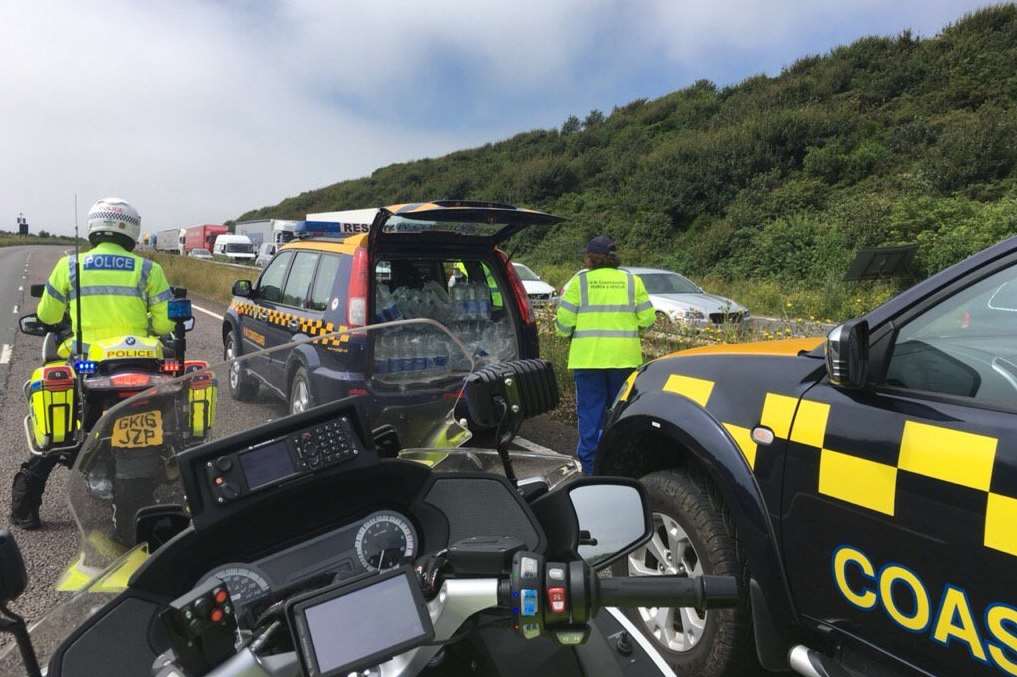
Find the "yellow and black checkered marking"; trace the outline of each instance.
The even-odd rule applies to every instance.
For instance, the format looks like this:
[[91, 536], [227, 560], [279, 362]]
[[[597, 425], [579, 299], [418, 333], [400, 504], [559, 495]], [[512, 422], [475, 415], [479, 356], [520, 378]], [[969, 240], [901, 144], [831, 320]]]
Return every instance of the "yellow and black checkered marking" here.
[[[759, 424], [772, 430], [775, 436], [815, 450], [819, 456], [817, 486], [818, 493], [895, 518], [897, 511], [898, 480], [902, 472], [978, 492], [985, 495], [983, 544], [989, 548], [1017, 557], [1017, 498], [992, 491], [993, 472], [996, 466], [997, 438], [952, 428], [909, 420], [904, 422], [895, 462], [882, 462], [830, 448], [827, 442], [827, 427], [833, 413], [831, 404], [775, 393], [766, 393]], [[714, 381], [674, 374], [666, 382], [662, 390], [684, 396], [707, 409], [715, 387]], [[724, 421], [725, 428], [738, 445], [750, 468], [755, 469], [759, 449], [747, 428]]]
[[[346, 325], [341, 325], [337, 328], [334, 323], [325, 321], [321, 319], [313, 319], [280, 310], [262, 308], [254, 304], [246, 303], [233, 303], [230, 307], [239, 315], [260, 319], [289, 331], [313, 337], [325, 337], [314, 341], [314, 343], [330, 347], [341, 347], [350, 340]], [[337, 332], [344, 332], [338, 335], [328, 336]]]

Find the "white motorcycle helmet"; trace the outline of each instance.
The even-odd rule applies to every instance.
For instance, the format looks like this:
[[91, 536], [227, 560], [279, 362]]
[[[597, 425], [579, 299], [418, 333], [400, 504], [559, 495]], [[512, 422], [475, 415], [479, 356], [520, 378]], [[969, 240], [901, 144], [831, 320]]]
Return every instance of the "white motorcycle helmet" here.
[[89, 240], [96, 234], [116, 234], [124, 236], [130, 239], [135, 245], [139, 240], [141, 228], [141, 218], [136, 209], [125, 200], [114, 197], [99, 199], [90, 209], [87, 218]]

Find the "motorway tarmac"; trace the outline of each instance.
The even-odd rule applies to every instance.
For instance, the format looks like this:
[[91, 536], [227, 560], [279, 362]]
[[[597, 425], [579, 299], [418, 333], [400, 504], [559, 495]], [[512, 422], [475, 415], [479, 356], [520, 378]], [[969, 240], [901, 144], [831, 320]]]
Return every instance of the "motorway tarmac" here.
[[[19, 465], [28, 458], [23, 422], [26, 410], [23, 386], [40, 362], [41, 338], [17, 333], [17, 318], [34, 311], [37, 302], [29, 294], [29, 285], [43, 283], [66, 248], [55, 246], [0, 247], [0, 314], [7, 313], [9, 320], [0, 324], [0, 478], [0, 505], [4, 525], [8, 522], [11, 480]], [[12, 530], [24, 556], [29, 576], [29, 589], [11, 606], [32, 623], [67, 594], [54, 591], [54, 584], [78, 553], [78, 530], [73, 520], [65, 493], [69, 470], [59, 465], [48, 482], [41, 513], [44, 524], [42, 530], [31, 532]], [[252, 427], [286, 413], [286, 404], [262, 394], [256, 402], [240, 404], [232, 401], [226, 392], [225, 374], [221, 374], [216, 431], [216, 437]], [[222, 315], [223, 306], [194, 298], [196, 327], [188, 336], [188, 358], [222, 362], [221, 321], [212, 315]], [[576, 437], [573, 429], [543, 417], [526, 422], [522, 434], [528, 443], [569, 451], [574, 449]]]

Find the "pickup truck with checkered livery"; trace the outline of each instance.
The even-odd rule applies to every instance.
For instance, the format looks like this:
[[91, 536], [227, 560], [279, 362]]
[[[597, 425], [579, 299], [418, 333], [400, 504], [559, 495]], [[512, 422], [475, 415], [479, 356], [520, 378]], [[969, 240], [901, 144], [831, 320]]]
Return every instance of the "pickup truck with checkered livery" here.
[[730, 676], [791, 669], [803, 675], [930, 674], [1017, 675], [1017, 333], [1017, 238], [1010, 238], [927, 279], [864, 316], [834, 328], [827, 337], [695, 348], [649, 362], [631, 376], [611, 409], [597, 454], [597, 473], [641, 477], [650, 493], [657, 533], [648, 545], [616, 565], [614, 574], [735, 574], [741, 579], [744, 603], [735, 610], [639, 609], [631, 614], [681, 674]]

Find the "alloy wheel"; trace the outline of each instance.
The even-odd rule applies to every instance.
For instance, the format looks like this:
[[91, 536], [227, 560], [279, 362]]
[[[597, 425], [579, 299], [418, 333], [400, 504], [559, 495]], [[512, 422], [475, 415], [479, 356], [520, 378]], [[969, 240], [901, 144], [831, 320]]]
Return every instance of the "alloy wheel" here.
[[[687, 576], [699, 576], [703, 574], [702, 564], [686, 531], [671, 516], [653, 512], [654, 533], [649, 543], [628, 555], [628, 571], [631, 576], [670, 575]], [[641, 607], [637, 611], [649, 634], [670, 651], [685, 652], [694, 648], [701, 640], [706, 627], [707, 614], [690, 608]]]
[[295, 385], [291, 403], [291, 414], [297, 414], [301, 413], [309, 409], [310, 396], [306, 382], [302, 379], [297, 379]]

